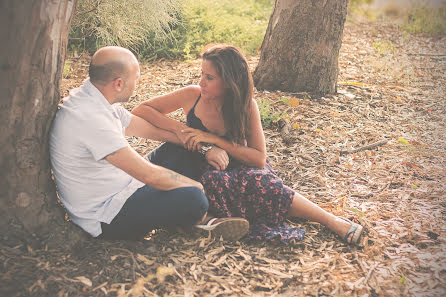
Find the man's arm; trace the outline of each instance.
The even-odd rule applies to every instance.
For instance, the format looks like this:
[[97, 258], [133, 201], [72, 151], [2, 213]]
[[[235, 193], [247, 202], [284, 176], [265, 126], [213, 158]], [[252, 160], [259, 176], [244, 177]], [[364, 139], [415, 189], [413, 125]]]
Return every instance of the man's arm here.
[[185, 143], [183, 138], [184, 136], [181, 130], [187, 127], [185, 124], [165, 116], [168, 114], [181, 108], [182, 108], [185, 114], [187, 114], [193, 106], [201, 92], [199, 86], [188, 86], [164, 95], [152, 98], [141, 103], [132, 110], [132, 114], [140, 117], [149, 122], [155, 126], [173, 133], [181, 140], [181, 144], [183, 147]]
[[133, 149], [129, 145], [105, 157], [108, 162], [124, 171], [133, 177], [146, 184], [156, 189], [165, 191], [183, 187], [188, 187], [190, 186], [197, 187], [203, 190], [202, 184], [175, 172], [149, 162], [142, 157]]
[[142, 137], [154, 140], [163, 141], [169, 142], [182, 145], [179, 140], [175, 133], [159, 128], [155, 126], [143, 119], [137, 116], [132, 115], [130, 123], [125, 130], [125, 134], [128, 136], [133, 136]]

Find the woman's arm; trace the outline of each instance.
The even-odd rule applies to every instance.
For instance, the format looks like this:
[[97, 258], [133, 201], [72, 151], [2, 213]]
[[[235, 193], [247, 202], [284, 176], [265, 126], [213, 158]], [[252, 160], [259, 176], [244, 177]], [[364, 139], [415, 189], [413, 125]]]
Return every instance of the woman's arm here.
[[175, 133], [184, 144], [183, 140], [184, 136], [181, 130], [187, 127], [185, 124], [169, 118], [164, 115], [179, 109], [182, 108], [186, 114], [192, 107], [196, 99], [200, 95], [200, 90], [199, 86], [189, 86], [164, 95], [152, 98], [141, 103], [131, 111], [133, 114], [142, 118], [153, 125], [159, 128]]
[[135, 115], [132, 115], [131, 120], [129, 125], [126, 129], [125, 132], [127, 136], [133, 136], [142, 137], [154, 140], [171, 142], [177, 144], [182, 145], [182, 143], [175, 134], [169, 131], [160, 128], [155, 126], [141, 118]]
[[224, 150], [230, 155], [249, 166], [255, 166], [253, 167], [263, 168], [266, 163], [266, 148], [263, 130], [261, 124], [260, 115], [256, 101], [253, 100], [250, 117], [249, 126], [249, 134], [247, 137], [247, 146], [232, 143], [219, 136], [199, 130], [191, 128], [186, 128], [182, 130], [187, 136], [187, 140], [188, 144], [196, 148], [200, 142], [205, 142], [214, 144]]

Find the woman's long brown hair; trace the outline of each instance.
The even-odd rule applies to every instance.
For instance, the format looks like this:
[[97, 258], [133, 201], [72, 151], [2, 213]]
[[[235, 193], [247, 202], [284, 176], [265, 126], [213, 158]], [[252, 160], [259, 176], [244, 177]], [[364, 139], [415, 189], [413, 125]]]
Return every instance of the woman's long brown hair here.
[[225, 89], [222, 110], [227, 139], [239, 144], [244, 144], [248, 134], [249, 120], [250, 111], [253, 94], [253, 79], [246, 59], [239, 49], [233, 46], [225, 44], [215, 44], [205, 48], [202, 58], [212, 63], [223, 82]]

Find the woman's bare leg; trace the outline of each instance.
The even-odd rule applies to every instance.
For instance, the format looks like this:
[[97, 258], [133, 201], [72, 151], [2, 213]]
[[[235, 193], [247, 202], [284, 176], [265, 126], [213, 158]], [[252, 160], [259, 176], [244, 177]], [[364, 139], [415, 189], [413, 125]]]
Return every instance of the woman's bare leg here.
[[[326, 211], [300, 194], [296, 192], [294, 197], [289, 211], [287, 217], [295, 217], [307, 219], [313, 221], [319, 222], [327, 227], [332, 231], [344, 238], [350, 227], [350, 223]], [[349, 237], [349, 241], [350, 241], [353, 234]]]

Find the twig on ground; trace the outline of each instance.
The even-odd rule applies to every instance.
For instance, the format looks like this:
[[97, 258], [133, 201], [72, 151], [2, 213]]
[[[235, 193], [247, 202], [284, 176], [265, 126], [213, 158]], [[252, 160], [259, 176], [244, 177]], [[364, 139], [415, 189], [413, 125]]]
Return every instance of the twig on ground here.
[[416, 53], [407, 53], [407, 55], [412, 56], [438, 56], [443, 57], [441, 56], [446, 56], [446, 54], [432, 54]]
[[368, 287], [368, 282], [374, 270], [377, 268], [378, 264], [379, 263], [375, 263], [369, 270], [366, 277], [364, 281], [364, 282]]
[[340, 152], [340, 155], [343, 155], [350, 154], [366, 150], [369, 150], [385, 144], [389, 141], [385, 139], [371, 144], [354, 149], [350, 150], [344, 150]]
[[390, 181], [376, 191], [363, 195], [355, 194], [350, 195], [353, 197], [363, 198], [368, 198], [372, 197], [377, 194], [383, 191], [389, 187], [392, 182], [394, 178], [394, 176], [392, 176]]

